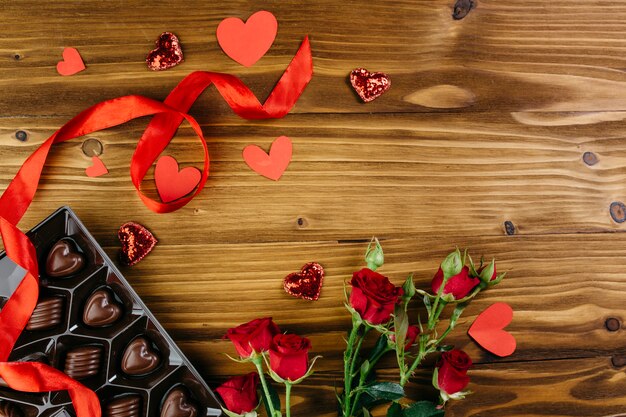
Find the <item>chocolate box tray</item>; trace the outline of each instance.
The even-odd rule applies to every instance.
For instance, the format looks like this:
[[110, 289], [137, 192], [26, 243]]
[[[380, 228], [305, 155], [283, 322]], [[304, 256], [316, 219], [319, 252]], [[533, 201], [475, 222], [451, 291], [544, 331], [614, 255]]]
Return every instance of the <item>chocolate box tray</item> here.
[[[100, 400], [103, 417], [185, 417], [218, 416], [222, 414], [219, 401], [201, 377], [72, 210], [68, 207], [61, 207], [27, 234], [37, 250], [40, 272], [40, 294], [38, 304], [27, 327], [18, 340], [10, 356], [10, 361], [39, 361], [47, 363], [71, 376], [96, 392]], [[64, 391], [36, 394], [19, 392], [0, 386], [0, 415], [14, 417], [74, 417], [75, 413], [68, 394]], [[47, 276], [45, 264], [50, 248], [61, 240], [73, 244], [86, 260], [80, 271], [63, 278]], [[3, 251], [0, 255], [0, 307], [6, 302], [21, 281], [25, 271], [13, 263]], [[119, 311], [114, 322], [99, 310], [100, 314], [87, 319], [87, 303]]]

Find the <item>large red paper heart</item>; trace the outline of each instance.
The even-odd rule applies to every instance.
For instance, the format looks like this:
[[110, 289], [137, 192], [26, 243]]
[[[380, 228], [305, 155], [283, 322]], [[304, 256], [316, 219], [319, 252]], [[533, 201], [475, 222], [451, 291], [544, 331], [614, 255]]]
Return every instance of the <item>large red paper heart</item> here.
[[57, 62], [57, 71], [60, 75], [67, 76], [73, 75], [85, 69], [85, 66], [81, 56], [77, 49], [69, 47], [63, 50], [63, 61]]
[[304, 265], [299, 272], [289, 274], [284, 280], [284, 290], [289, 294], [295, 297], [300, 297], [307, 300], [315, 301], [319, 299], [324, 276], [324, 269], [319, 263], [311, 262]]
[[228, 56], [242, 65], [247, 67], [251, 66], [264, 56], [273, 43], [276, 36], [278, 24], [276, 19], [273, 14], [267, 11], [260, 11], [253, 14], [245, 23], [239, 18], [231, 17], [223, 20], [219, 25], [217, 29], [217, 39], [220, 46]]
[[182, 62], [184, 60], [181, 46], [178, 37], [174, 34], [170, 32], [163, 32], [156, 41], [156, 48], [149, 52], [146, 58], [146, 62], [149, 69], [156, 71], [166, 70], [175, 66]]
[[103, 162], [98, 156], [92, 156], [92, 166], [88, 167], [85, 171], [86, 175], [90, 177], [98, 177], [104, 175], [108, 173], [108, 169]]
[[370, 102], [379, 97], [389, 89], [391, 85], [391, 81], [388, 75], [381, 72], [370, 73], [370, 72], [363, 68], [357, 68], [350, 73], [350, 81], [354, 89], [362, 100], [365, 102]]
[[468, 333], [477, 343], [490, 352], [502, 357], [511, 355], [516, 350], [516, 341], [514, 337], [503, 329], [511, 323], [513, 316], [513, 309], [506, 303], [499, 302], [492, 305], [482, 312], [475, 320], [468, 332]]
[[201, 178], [201, 173], [196, 167], [188, 167], [179, 171], [178, 161], [170, 156], [163, 156], [157, 162], [154, 176], [158, 193], [161, 199], [164, 203], [168, 203], [183, 197], [193, 191], [198, 184]]
[[259, 174], [276, 181], [280, 178], [291, 161], [292, 153], [292, 142], [287, 136], [282, 136], [274, 140], [269, 153], [267, 153], [257, 145], [249, 145], [244, 148], [243, 153], [243, 157], [247, 165], [253, 170]]

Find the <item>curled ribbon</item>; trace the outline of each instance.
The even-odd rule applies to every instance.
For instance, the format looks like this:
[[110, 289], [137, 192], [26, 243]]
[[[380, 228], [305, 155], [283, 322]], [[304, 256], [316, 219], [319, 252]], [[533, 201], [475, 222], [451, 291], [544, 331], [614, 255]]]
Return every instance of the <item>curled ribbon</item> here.
[[[101, 417], [101, 411], [98, 398], [93, 391], [56, 369], [42, 363], [24, 362], [8, 362], [11, 351], [30, 318], [38, 300], [39, 289], [37, 255], [33, 244], [17, 226], [33, 200], [46, 161], [52, 145], [124, 123], [138, 117], [153, 116], [137, 145], [130, 162], [131, 179], [141, 199], [150, 210], [159, 213], [172, 212], [184, 206], [202, 191], [209, 175], [209, 153], [200, 125], [187, 112], [201, 93], [212, 84], [237, 115], [249, 119], [280, 118], [287, 114], [295, 104], [312, 77], [313, 68], [310, 44], [307, 36], [265, 103], [261, 104], [248, 87], [236, 77], [226, 74], [199, 71], [190, 74], [177, 85], [163, 102], [136, 95], [125, 96], [101, 102], [81, 112], [53, 134], [27, 159], [0, 198], [0, 234], [8, 257], [27, 272], [0, 312], [0, 377], [13, 389], [26, 392], [43, 392], [65, 390], [69, 392], [77, 417]], [[163, 203], [150, 198], [141, 192], [141, 184], [149, 168], [170, 142], [179, 126], [185, 120], [190, 124], [203, 146], [204, 161], [200, 183], [192, 195], [170, 203]]]

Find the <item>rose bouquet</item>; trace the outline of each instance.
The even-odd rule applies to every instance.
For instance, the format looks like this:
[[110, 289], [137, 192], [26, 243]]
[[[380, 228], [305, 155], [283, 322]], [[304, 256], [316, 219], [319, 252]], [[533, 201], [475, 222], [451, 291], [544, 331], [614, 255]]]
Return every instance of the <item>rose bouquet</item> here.
[[[384, 254], [380, 244], [375, 238], [367, 248], [365, 256], [367, 267], [355, 272], [350, 282], [351, 290], [349, 295], [346, 290], [346, 306], [352, 317], [352, 327], [347, 338], [347, 347], [344, 353], [344, 390], [338, 397], [341, 413], [344, 417], [369, 416], [369, 410], [376, 405], [391, 403], [387, 412], [388, 417], [424, 417], [443, 416], [445, 403], [452, 399], [461, 399], [470, 393], [466, 389], [469, 382], [467, 372], [473, 363], [466, 353], [443, 343], [446, 337], [454, 328], [460, 316], [470, 301], [483, 290], [500, 282], [505, 274], [497, 275], [495, 260], [488, 264], [475, 265], [471, 257], [457, 249], [445, 258], [431, 281], [431, 293], [415, 287], [412, 275], [407, 278], [402, 287], [395, 287], [388, 278], [375, 271], [384, 264]], [[433, 372], [432, 384], [439, 392], [439, 402], [420, 401], [410, 404], [405, 400], [404, 388], [426, 357], [438, 353], [442, 354]], [[395, 352], [399, 373], [397, 382], [377, 382], [375, 376], [374, 367], [384, 354]], [[421, 299], [426, 311], [426, 317], [409, 318], [409, 305], [415, 296]], [[377, 333], [378, 337], [373, 349], [365, 356], [361, 351], [363, 343], [371, 333]], [[447, 306], [453, 307], [446, 329], [441, 332], [438, 327], [441, 316]]]

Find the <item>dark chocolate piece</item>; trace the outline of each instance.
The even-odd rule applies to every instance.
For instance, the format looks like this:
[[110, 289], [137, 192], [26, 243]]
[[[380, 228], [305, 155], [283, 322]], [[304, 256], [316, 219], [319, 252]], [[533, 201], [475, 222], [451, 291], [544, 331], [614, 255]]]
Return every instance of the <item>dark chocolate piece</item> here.
[[57, 296], [41, 299], [37, 304], [26, 327], [28, 331], [44, 330], [52, 328], [60, 324], [63, 318], [64, 302], [64, 298]]
[[67, 277], [81, 270], [85, 264], [85, 259], [83, 255], [79, 253], [73, 241], [66, 239], [61, 239], [51, 249], [47, 257], [45, 269], [47, 275], [54, 278]]
[[23, 417], [23, 414], [20, 408], [15, 404], [11, 402], [5, 401], [1, 401], [0, 404], [0, 417]]
[[118, 303], [116, 301], [110, 291], [106, 289], [101, 289], [92, 293], [86, 302], [83, 313], [83, 322], [87, 325], [93, 327], [104, 327], [113, 324], [122, 316], [123, 312], [122, 306]]
[[128, 396], [121, 397], [114, 400], [107, 405], [104, 414], [105, 417], [139, 417], [141, 409], [141, 400], [140, 396], [136, 395], [126, 395]]
[[131, 341], [129, 345], [126, 348], [121, 363], [121, 368], [124, 373], [133, 376], [138, 376], [147, 374], [153, 371], [160, 365], [161, 361], [160, 355], [153, 349], [150, 341], [144, 337], [140, 336]]
[[65, 364], [64, 373], [65, 373], [72, 378], [79, 380], [95, 375], [99, 372], [101, 364], [102, 348], [98, 346], [83, 346], [70, 350], [67, 354]]
[[165, 398], [161, 410], [160, 417], [196, 417], [198, 414], [198, 409], [196, 405], [189, 397], [187, 391], [184, 387], [179, 386], [171, 389]]

